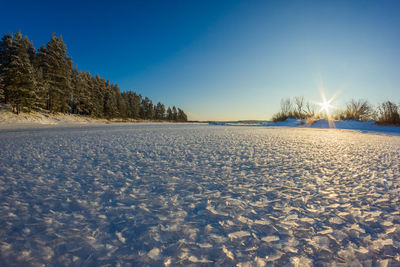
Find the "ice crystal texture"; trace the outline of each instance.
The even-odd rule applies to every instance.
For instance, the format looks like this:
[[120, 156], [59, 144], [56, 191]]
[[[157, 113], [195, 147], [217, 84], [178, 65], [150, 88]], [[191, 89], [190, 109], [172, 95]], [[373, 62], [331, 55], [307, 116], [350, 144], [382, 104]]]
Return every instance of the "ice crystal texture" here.
[[104, 265], [217, 265], [262, 266], [270, 264], [300, 266], [324, 264], [349, 265], [397, 265], [400, 258], [400, 137], [338, 130], [217, 126], [201, 125], [139, 124], [135, 125], [111, 125], [0, 131], [0, 265], [52, 265], [59, 266]]

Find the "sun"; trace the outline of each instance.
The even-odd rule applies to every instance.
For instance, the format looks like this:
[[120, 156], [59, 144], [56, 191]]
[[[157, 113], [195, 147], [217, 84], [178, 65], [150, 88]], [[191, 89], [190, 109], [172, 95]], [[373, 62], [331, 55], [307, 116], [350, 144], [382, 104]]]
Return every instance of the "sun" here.
[[337, 109], [338, 108], [331, 103], [337, 98], [338, 92], [333, 95], [330, 99], [327, 99], [323, 90], [321, 90], [321, 97], [322, 102], [316, 102], [320, 107], [319, 113], [324, 112], [328, 116], [328, 120], [331, 114], [331, 110], [333, 109]]
[[330, 129], [331, 128], [335, 128], [334, 116], [335, 110], [339, 109], [334, 105], [333, 104], [335, 100], [343, 90], [344, 89], [340, 89], [334, 92], [333, 96], [329, 98], [326, 97], [325, 91], [326, 91], [321, 77], [318, 87], [321, 97], [321, 102], [315, 102], [313, 103], [319, 106], [320, 106], [320, 111], [316, 113], [315, 117], [321, 119], [327, 119], [329, 124]]
[[331, 104], [335, 97], [333, 97], [328, 100], [327, 101], [324, 95], [322, 95], [322, 102], [317, 104], [321, 107], [319, 113], [325, 113], [326, 117], [327, 121], [328, 119], [329, 127], [331, 128], [335, 128], [335, 125], [333, 120], [332, 119], [331, 109], [335, 109], [336, 107]]
[[325, 112], [326, 114], [326, 115], [330, 116], [330, 112], [332, 108], [333, 109], [336, 107], [331, 104], [333, 100], [333, 98], [332, 98], [328, 100], [327, 101], [325, 97], [323, 97], [322, 102], [318, 103], [317, 103], [320, 107], [320, 111], [318, 112], [322, 113], [320, 112]]
[[324, 111], [328, 113], [329, 113], [329, 110], [332, 106], [329, 101], [322, 101], [324, 102], [320, 103], [321, 108], [321, 112], [322, 110]]

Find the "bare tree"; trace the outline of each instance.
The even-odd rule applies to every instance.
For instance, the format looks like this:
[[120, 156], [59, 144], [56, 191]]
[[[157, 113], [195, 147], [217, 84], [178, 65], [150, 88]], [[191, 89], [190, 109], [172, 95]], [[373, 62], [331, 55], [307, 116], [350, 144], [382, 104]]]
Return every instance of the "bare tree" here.
[[377, 113], [377, 123], [384, 124], [400, 124], [400, 121], [399, 108], [396, 104], [390, 101], [386, 101], [378, 106]]
[[293, 105], [290, 99], [291, 98], [281, 99], [281, 111], [273, 115], [272, 119], [274, 122], [283, 121], [287, 119], [288, 118], [293, 117]]
[[304, 108], [304, 98], [303, 96], [299, 96], [294, 98], [294, 102], [296, 106], [295, 115], [298, 118], [305, 118], [304, 113], [303, 106]]
[[281, 102], [281, 112], [287, 116], [288, 117], [292, 117], [293, 115], [293, 105], [290, 99], [291, 98], [286, 98], [288, 99], [282, 99]]
[[356, 121], [363, 120], [367, 120], [371, 118], [372, 112], [372, 108], [371, 106], [367, 100], [356, 100], [352, 99], [351, 101], [346, 104], [346, 109], [344, 113], [344, 119], [351, 120], [358, 120]]
[[316, 115], [317, 111], [317, 106], [315, 104], [311, 103], [308, 100], [306, 103], [305, 110], [306, 116], [307, 118], [314, 117]]

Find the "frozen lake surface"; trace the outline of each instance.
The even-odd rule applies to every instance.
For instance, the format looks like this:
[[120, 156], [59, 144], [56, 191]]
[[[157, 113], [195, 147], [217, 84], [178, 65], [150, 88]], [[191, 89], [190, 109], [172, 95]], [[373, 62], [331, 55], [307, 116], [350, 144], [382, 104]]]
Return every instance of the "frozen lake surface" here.
[[0, 130], [0, 265], [106, 266], [111, 265], [224, 265], [261, 266], [274, 264], [278, 266], [336, 265], [399, 266], [400, 255], [400, 137], [340, 130], [316, 129], [157, 124], [118, 125], [59, 127], [24, 130]]

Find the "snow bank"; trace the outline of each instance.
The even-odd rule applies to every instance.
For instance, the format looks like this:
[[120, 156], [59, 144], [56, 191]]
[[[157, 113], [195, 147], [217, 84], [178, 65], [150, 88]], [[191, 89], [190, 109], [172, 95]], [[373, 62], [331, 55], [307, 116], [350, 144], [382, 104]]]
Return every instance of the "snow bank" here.
[[[143, 120], [125, 119], [99, 119], [81, 115], [61, 113], [51, 114], [47, 111], [33, 111], [29, 113], [21, 113], [18, 115], [12, 111], [7, 105], [0, 104], [0, 129], [19, 129], [42, 128], [45, 126], [73, 127], [77, 125], [83, 126], [88, 124], [91, 125], [102, 125], [111, 123], [116, 124], [122, 123], [149, 124], [172, 124], [177, 122]], [[181, 122], [178, 124], [186, 124]]]
[[393, 126], [389, 126], [377, 125], [374, 120], [373, 122], [372, 120], [368, 121], [351, 121], [353, 120], [345, 121], [334, 121], [322, 120], [318, 120], [313, 124], [308, 127], [315, 128], [332, 128], [341, 129], [358, 130], [368, 132], [381, 132], [395, 134], [400, 134], [400, 127]]
[[89, 117], [77, 115], [69, 114], [62, 113], [52, 114], [46, 111], [33, 111], [29, 113], [23, 113], [17, 114], [13, 113], [7, 105], [1, 104], [0, 109], [0, 129], [18, 128], [33, 127], [37, 127], [41, 125], [66, 125], [77, 124], [100, 123], [105, 123], [107, 120], [98, 119], [94, 119]]

